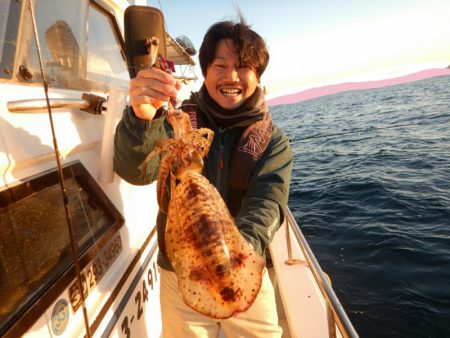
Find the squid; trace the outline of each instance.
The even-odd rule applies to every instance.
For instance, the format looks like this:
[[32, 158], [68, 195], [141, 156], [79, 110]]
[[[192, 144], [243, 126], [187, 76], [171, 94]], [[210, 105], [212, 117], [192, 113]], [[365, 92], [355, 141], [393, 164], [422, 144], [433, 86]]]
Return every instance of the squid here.
[[[143, 170], [146, 171], [146, 163], [159, 153], [160, 161], [157, 186], [158, 202], [161, 211], [167, 213], [167, 221], [165, 231], [165, 241], [167, 255], [177, 275], [179, 291], [184, 302], [190, 307], [198, 312], [215, 319], [224, 319], [247, 310], [255, 300], [261, 287], [263, 270], [265, 266], [265, 260], [240, 233], [231, 214], [217, 189], [202, 174], [204, 157], [208, 155], [214, 132], [207, 128], [193, 129], [187, 114], [178, 109], [171, 109], [166, 119], [173, 129], [173, 137], [160, 140], [144, 162]], [[166, 202], [166, 185], [170, 181], [170, 200]]]

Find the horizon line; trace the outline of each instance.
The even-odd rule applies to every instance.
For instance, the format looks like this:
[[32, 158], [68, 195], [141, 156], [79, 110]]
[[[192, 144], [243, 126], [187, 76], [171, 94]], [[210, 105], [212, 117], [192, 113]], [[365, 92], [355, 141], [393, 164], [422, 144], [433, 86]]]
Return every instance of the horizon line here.
[[400, 84], [418, 81], [437, 76], [441, 76], [450, 75], [450, 66], [443, 68], [434, 68], [413, 72], [408, 74], [386, 79], [362, 81], [348, 81], [309, 88], [293, 93], [282, 95], [268, 99], [266, 101], [268, 106], [272, 106], [286, 104], [293, 104], [302, 101], [343, 92], [355, 90], [359, 90], [380, 88]]

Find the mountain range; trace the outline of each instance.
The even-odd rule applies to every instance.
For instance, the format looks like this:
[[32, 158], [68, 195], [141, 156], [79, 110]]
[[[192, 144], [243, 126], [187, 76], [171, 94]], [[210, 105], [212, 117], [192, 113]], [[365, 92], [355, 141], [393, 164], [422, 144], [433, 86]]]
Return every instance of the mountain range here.
[[402, 76], [388, 79], [362, 82], [347, 82], [329, 85], [308, 89], [297, 93], [280, 96], [267, 100], [267, 105], [272, 106], [286, 104], [292, 104], [301, 101], [316, 98], [322, 96], [329, 95], [345, 91], [365, 89], [371, 89], [406, 83], [420, 80], [437, 76], [450, 75], [450, 66], [446, 68], [436, 68], [425, 70]]

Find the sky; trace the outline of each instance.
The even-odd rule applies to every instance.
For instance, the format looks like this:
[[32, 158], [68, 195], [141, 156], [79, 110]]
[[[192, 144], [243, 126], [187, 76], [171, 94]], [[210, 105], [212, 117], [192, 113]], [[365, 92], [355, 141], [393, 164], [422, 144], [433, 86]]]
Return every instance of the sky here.
[[[190, 39], [198, 50], [207, 29], [215, 22], [228, 19], [236, 19], [238, 6], [250, 26], [264, 38], [269, 48], [270, 61], [260, 83], [266, 87], [269, 98], [292, 93], [313, 87], [350, 81], [362, 81], [384, 79], [404, 75], [416, 71], [438, 67], [446, 67], [450, 65], [450, 0], [290, 0], [282, 1], [254, 0], [237, 1], [171, 0], [151, 0], [149, 5], [162, 9], [164, 14], [168, 33], [173, 37], [184, 35]], [[191, 85], [193, 91], [199, 87], [203, 79], [199, 66], [195, 71], [200, 80]]]

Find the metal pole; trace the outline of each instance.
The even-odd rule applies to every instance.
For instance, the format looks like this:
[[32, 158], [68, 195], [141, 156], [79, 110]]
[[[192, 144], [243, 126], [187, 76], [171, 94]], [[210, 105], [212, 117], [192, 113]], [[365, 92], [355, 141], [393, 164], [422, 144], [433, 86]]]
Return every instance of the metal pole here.
[[29, 4], [36, 43], [39, 59], [41, 72], [45, 95], [48, 111], [53, 140], [55, 154], [58, 170], [63, 199], [63, 203], [69, 232], [72, 252], [80, 295], [82, 303], [83, 316], [86, 330], [86, 336], [89, 338], [91, 337], [90, 329], [83, 290], [83, 286], [78, 258], [78, 249], [73, 230], [72, 223], [68, 206], [69, 201], [64, 183], [64, 178], [61, 164], [56, 136], [48, 94], [48, 85], [45, 76], [38, 34], [33, 5], [31, 0], [27, 3]]
[[287, 218], [292, 226], [292, 230], [298, 241], [310, 267], [314, 277], [315, 278], [323, 296], [326, 302], [329, 306], [341, 334], [345, 337], [358, 338], [359, 336], [332, 288], [307, 242], [300, 229], [291, 212], [288, 207], [287, 212]]

